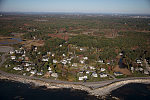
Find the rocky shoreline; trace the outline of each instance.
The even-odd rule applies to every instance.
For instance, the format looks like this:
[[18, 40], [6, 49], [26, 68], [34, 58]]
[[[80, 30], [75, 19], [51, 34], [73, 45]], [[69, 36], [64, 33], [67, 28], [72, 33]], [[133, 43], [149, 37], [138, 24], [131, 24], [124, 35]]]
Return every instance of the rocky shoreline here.
[[80, 90], [86, 91], [91, 95], [98, 96], [96, 97], [101, 97], [105, 98], [106, 95], [107, 97], [108, 93], [109, 95], [111, 91], [123, 86], [130, 83], [135, 83], [150, 84], [150, 79], [138, 79], [128, 80], [115, 82], [104, 86], [99, 88], [93, 89], [87, 86], [85, 86], [81, 84], [65, 84], [59, 83], [49, 82], [45, 82], [41, 80], [30, 79], [19, 77], [15, 77], [7, 76], [0, 74], [0, 79], [5, 79], [13, 81], [15, 81], [27, 84], [34, 84], [36, 86], [45, 86], [49, 89], [55, 89], [68, 88]]

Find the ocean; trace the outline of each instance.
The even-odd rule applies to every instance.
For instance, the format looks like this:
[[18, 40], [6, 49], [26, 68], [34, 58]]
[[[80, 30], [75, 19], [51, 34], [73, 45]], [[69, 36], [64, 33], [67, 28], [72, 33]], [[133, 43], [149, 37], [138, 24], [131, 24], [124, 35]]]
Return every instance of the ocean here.
[[0, 100], [100, 100], [94, 96], [89, 95], [86, 91], [77, 90], [71, 89], [48, 89], [45, 87], [44, 86], [40, 87], [36, 87], [33, 85], [29, 84], [25, 84], [18, 82], [11, 81], [7, 80], [0, 80]]
[[[35, 87], [34, 85], [30, 84], [26, 84], [18, 82], [6, 80], [0, 80], [0, 100], [101, 100], [103, 99], [98, 99], [97, 97], [89, 95], [86, 91], [77, 90], [71, 89], [47, 89], [47, 88], [43, 86], [39, 87]], [[106, 98], [105, 100], [116, 100], [113, 98], [117, 98], [121, 100], [150, 100], [150, 84], [138, 84], [132, 83], [134, 84], [128, 84], [117, 89], [112, 91]]]

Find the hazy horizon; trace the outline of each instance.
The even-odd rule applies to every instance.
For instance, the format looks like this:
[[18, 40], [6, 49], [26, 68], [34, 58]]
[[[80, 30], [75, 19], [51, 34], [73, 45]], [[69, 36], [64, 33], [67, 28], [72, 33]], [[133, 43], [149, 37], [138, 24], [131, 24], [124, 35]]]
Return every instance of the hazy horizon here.
[[127, 14], [150, 14], [150, 1], [148, 0], [108, 0], [110, 1], [106, 0], [0, 0], [0, 12], [33, 12], [54, 13], [110, 13]]

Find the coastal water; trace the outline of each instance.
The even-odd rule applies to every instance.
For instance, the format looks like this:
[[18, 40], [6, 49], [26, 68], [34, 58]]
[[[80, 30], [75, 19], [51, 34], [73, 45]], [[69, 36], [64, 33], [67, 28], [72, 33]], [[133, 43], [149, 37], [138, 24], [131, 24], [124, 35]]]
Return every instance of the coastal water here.
[[96, 98], [96, 97], [88, 95], [88, 93], [84, 91], [69, 89], [46, 89], [46, 87], [36, 87], [32, 85], [28, 84], [24, 84], [22, 83], [16, 82], [5, 80], [0, 80], [0, 100], [100, 100]]
[[[17, 82], [5, 80], [0, 80], [0, 100], [101, 100], [93, 96], [89, 95], [87, 92], [78, 90], [68, 89], [46, 89], [46, 87], [36, 87], [33, 85], [29, 84], [25, 84]], [[128, 84], [124, 86], [112, 91], [111, 94], [106, 97], [105, 100], [125, 100], [150, 100], [150, 85], [148, 84], [137, 84], [133, 83], [135, 84]]]
[[110, 96], [106, 98], [108, 98], [116, 97], [119, 98], [121, 100], [150, 100], [150, 84], [144, 84], [134, 83], [130, 83], [132, 84], [128, 84], [121, 87], [117, 89], [112, 91], [111, 93], [111, 97]]

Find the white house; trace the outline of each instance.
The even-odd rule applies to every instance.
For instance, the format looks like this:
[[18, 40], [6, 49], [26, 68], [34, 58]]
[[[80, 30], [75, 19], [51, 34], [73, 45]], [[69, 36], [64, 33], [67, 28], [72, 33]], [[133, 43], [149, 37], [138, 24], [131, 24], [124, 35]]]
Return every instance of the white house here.
[[91, 70], [95, 70], [95, 67], [93, 66], [89, 66]]
[[120, 56], [124, 55], [122, 54], [124, 53], [119, 53]]
[[115, 77], [116, 76], [119, 76], [124, 75], [120, 72], [114, 72]]
[[83, 77], [79, 77], [79, 79], [81, 82], [84, 78]]
[[48, 55], [52, 54], [50, 53], [52, 52], [47, 52]]
[[149, 75], [150, 74], [148, 70], [144, 70], [144, 74]]
[[84, 64], [84, 60], [80, 60], [80, 63], [83, 64]]
[[77, 67], [77, 63], [73, 63], [72, 66]]
[[134, 67], [131, 67], [132, 74], [134, 71]]
[[23, 69], [20, 67], [14, 67], [13, 69], [18, 71]]
[[66, 65], [67, 64], [67, 60], [65, 60], [61, 61], [62, 64]]
[[51, 71], [52, 70], [51, 67], [48, 67], [48, 70]]
[[11, 59], [14, 60], [16, 59], [16, 56], [11, 56]]
[[102, 72], [106, 70], [105, 68], [101, 68], [100, 71], [102, 71]]
[[81, 78], [80, 76], [78, 80], [82, 81], [83, 80], [89, 78], [86, 76], [82, 76]]
[[42, 72], [38, 72], [38, 73], [36, 74], [40, 76], [44, 74]]
[[56, 73], [52, 73], [51, 76], [57, 78], [58, 76], [58, 74]]
[[91, 72], [87, 71], [86, 70], [86, 74], [89, 74]]
[[57, 60], [53, 60], [53, 63], [57, 63]]
[[24, 67], [25, 66], [27, 67], [31, 65], [29, 63], [25, 63]]
[[144, 69], [140, 67], [139, 70], [141, 71], [145, 70]]
[[97, 73], [93, 72], [92, 75], [94, 77], [98, 77]]
[[59, 45], [59, 47], [62, 47], [62, 45]]
[[11, 51], [8, 53], [13, 54], [14, 54], [14, 51]]
[[142, 63], [141, 60], [136, 60], [137, 64], [141, 64]]
[[84, 60], [88, 60], [88, 57], [83, 57]]
[[36, 74], [37, 71], [35, 70], [30, 71], [31, 74]]
[[96, 62], [103, 63], [104, 63], [104, 60], [100, 60]]
[[25, 69], [27, 70], [25, 71], [29, 71], [28, 72], [31, 70], [31, 67], [29, 67]]
[[85, 49], [81, 48], [80, 47], [80, 51], [83, 51]]
[[38, 54], [41, 54], [41, 52], [38, 52]]
[[54, 57], [55, 55], [53, 52], [52, 56]]
[[47, 62], [49, 59], [50, 58], [43, 58], [42, 61]]
[[63, 54], [64, 57], [67, 55]]
[[100, 72], [100, 77], [103, 78], [107, 77], [107, 74], [101, 73]]

